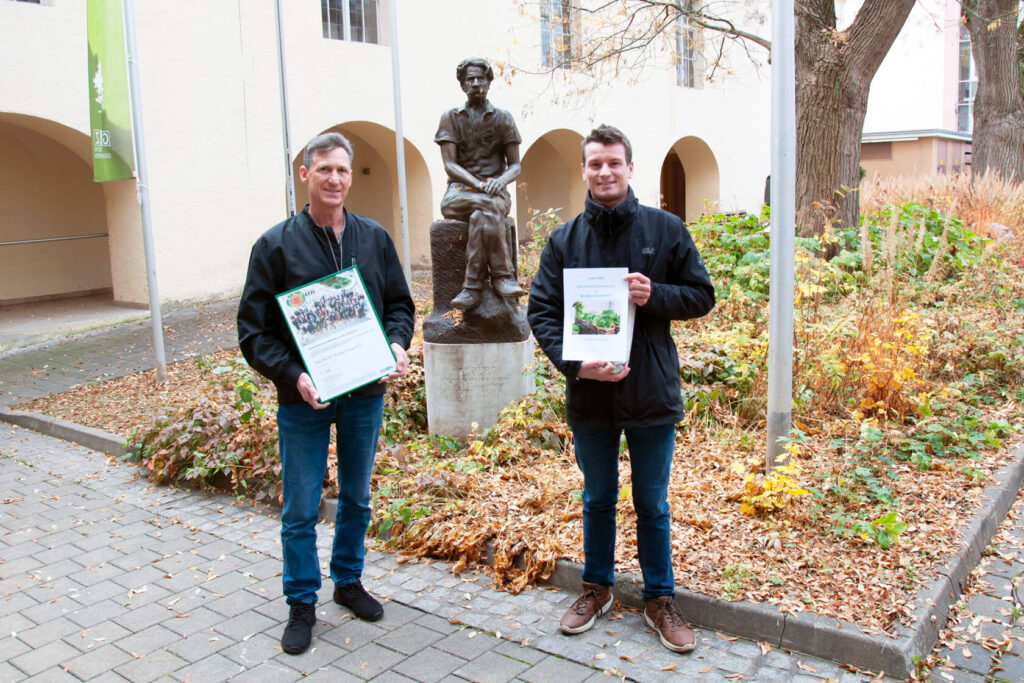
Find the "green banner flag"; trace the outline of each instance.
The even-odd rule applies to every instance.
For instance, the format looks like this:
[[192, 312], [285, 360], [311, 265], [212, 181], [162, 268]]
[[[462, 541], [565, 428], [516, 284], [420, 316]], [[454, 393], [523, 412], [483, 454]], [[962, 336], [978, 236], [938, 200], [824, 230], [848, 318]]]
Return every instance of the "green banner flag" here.
[[99, 182], [134, 178], [134, 159], [128, 85], [128, 76], [121, 0], [87, 0], [88, 67], [89, 71], [90, 115], [94, 173], [94, 181]]

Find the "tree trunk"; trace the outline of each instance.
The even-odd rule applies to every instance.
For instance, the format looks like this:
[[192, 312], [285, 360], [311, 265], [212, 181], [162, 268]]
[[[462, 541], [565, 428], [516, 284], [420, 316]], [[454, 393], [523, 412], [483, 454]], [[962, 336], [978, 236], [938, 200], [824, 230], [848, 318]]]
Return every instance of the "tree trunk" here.
[[972, 175], [979, 177], [993, 171], [1007, 179], [1024, 180], [1024, 94], [1022, 90], [1023, 75], [1019, 54], [1017, 25], [1019, 0], [963, 0], [962, 5], [972, 43], [973, 53], [979, 80], [973, 107]]
[[795, 34], [797, 142], [796, 216], [799, 234], [806, 237], [822, 235], [826, 218], [832, 218], [839, 226], [856, 226], [859, 220], [860, 144], [871, 80], [909, 15], [915, 0], [865, 0], [854, 21], [845, 31], [836, 31], [835, 3], [831, 0], [795, 0], [796, 21]]

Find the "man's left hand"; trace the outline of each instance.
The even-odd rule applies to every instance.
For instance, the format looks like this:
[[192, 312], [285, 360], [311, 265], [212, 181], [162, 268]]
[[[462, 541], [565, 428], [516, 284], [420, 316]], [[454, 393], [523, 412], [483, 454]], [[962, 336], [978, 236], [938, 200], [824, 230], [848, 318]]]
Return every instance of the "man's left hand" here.
[[642, 273], [636, 272], [629, 273], [623, 278], [628, 282], [629, 300], [639, 306], [645, 305], [650, 299], [652, 285], [650, 279]]
[[396, 363], [396, 371], [385, 377], [381, 378], [380, 382], [385, 382], [402, 377], [407, 373], [409, 366], [409, 358], [404, 348], [397, 343], [392, 343], [391, 347], [395, 355]]

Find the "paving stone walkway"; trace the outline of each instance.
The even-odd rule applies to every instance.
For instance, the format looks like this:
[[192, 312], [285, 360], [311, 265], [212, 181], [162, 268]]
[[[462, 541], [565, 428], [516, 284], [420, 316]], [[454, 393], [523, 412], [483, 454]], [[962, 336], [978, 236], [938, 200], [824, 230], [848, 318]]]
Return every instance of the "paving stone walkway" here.
[[[282, 653], [278, 643], [288, 610], [281, 595], [278, 523], [271, 510], [259, 510], [226, 496], [153, 485], [136, 478], [137, 469], [90, 450], [14, 426], [0, 424], [0, 477], [5, 483], [0, 522], [0, 680], [254, 681], [347, 680], [412, 681], [562, 681], [606, 680], [607, 674], [642, 681], [682, 680], [821, 681], [868, 680], [827, 661], [763, 649], [756, 643], [698, 630], [698, 649], [684, 657], [664, 650], [636, 612], [615, 612], [589, 633], [569, 638], [557, 632], [557, 620], [576, 596], [555, 590], [533, 589], [514, 596], [491, 589], [486, 574], [453, 575], [443, 562], [401, 563], [396, 555], [371, 550], [363, 580], [368, 589], [385, 600], [385, 619], [373, 624], [359, 621], [331, 601], [329, 579], [321, 594], [312, 648], [300, 657]], [[331, 527], [320, 525], [321, 559], [326, 569]]]

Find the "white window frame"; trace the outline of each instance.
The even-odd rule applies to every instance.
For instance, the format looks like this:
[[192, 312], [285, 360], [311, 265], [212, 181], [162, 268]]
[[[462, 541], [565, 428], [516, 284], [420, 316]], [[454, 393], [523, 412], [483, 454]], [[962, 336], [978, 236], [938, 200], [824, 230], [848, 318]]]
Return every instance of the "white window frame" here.
[[[973, 104], [976, 94], [978, 83], [978, 78], [970, 36], [966, 26], [961, 25], [958, 43], [958, 55], [956, 104], [957, 132], [973, 133]], [[965, 44], [968, 48], [970, 63], [967, 80], [962, 79], [962, 54]], [[966, 111], [966, 125], [961, 125], [961, 111]], [[966, 85], [967, 91], [966, 97], [961, 97], [961, 91]]]
[[[701, 65], [699, 47], [701, 42], [700, 27], [691, 22], [688, 14], [680, 14], [676, 23], [676, 81], [678, 85], [688, 88], [700, 88], [704, 79], [700, 78]], [[683, 0], [683, 8], [688, 12], [695, 12], [697, 3], [693, 0]]]
[[[543, 67], [555, 69], [571, 68], [574, 41], [571, 3], [567, 0], [542, 0], [540, 24], [541, 32], [541, 58]], [[558, 44], [557, 40], [562, 40], [562, 46]]]
[[[381, 26], [381, 4], [384, 0], [355, 0], [362, 3], [363, 15], [366, 15], [366, 3], [372, 1], [376, 18], [376, 41], [354, 41], [352, 37], [352, 27], [350, 7], [351, 0], [321, 0], [322, 16], [324, 39], [341, 40], [349, 42], [360, 42], [366, 44], [382, 45], [380, 32]], [[337, 24], [330, 19], [330, 15], [335, 12], [341, 14], [342, 36], [331, 35]], [[324, 22], [323, 12], [327, 12], [327, 21]], [[331, 7], [332, 3], [336, 7]], [[365, 22], [363, 28], [365, 32]]]

